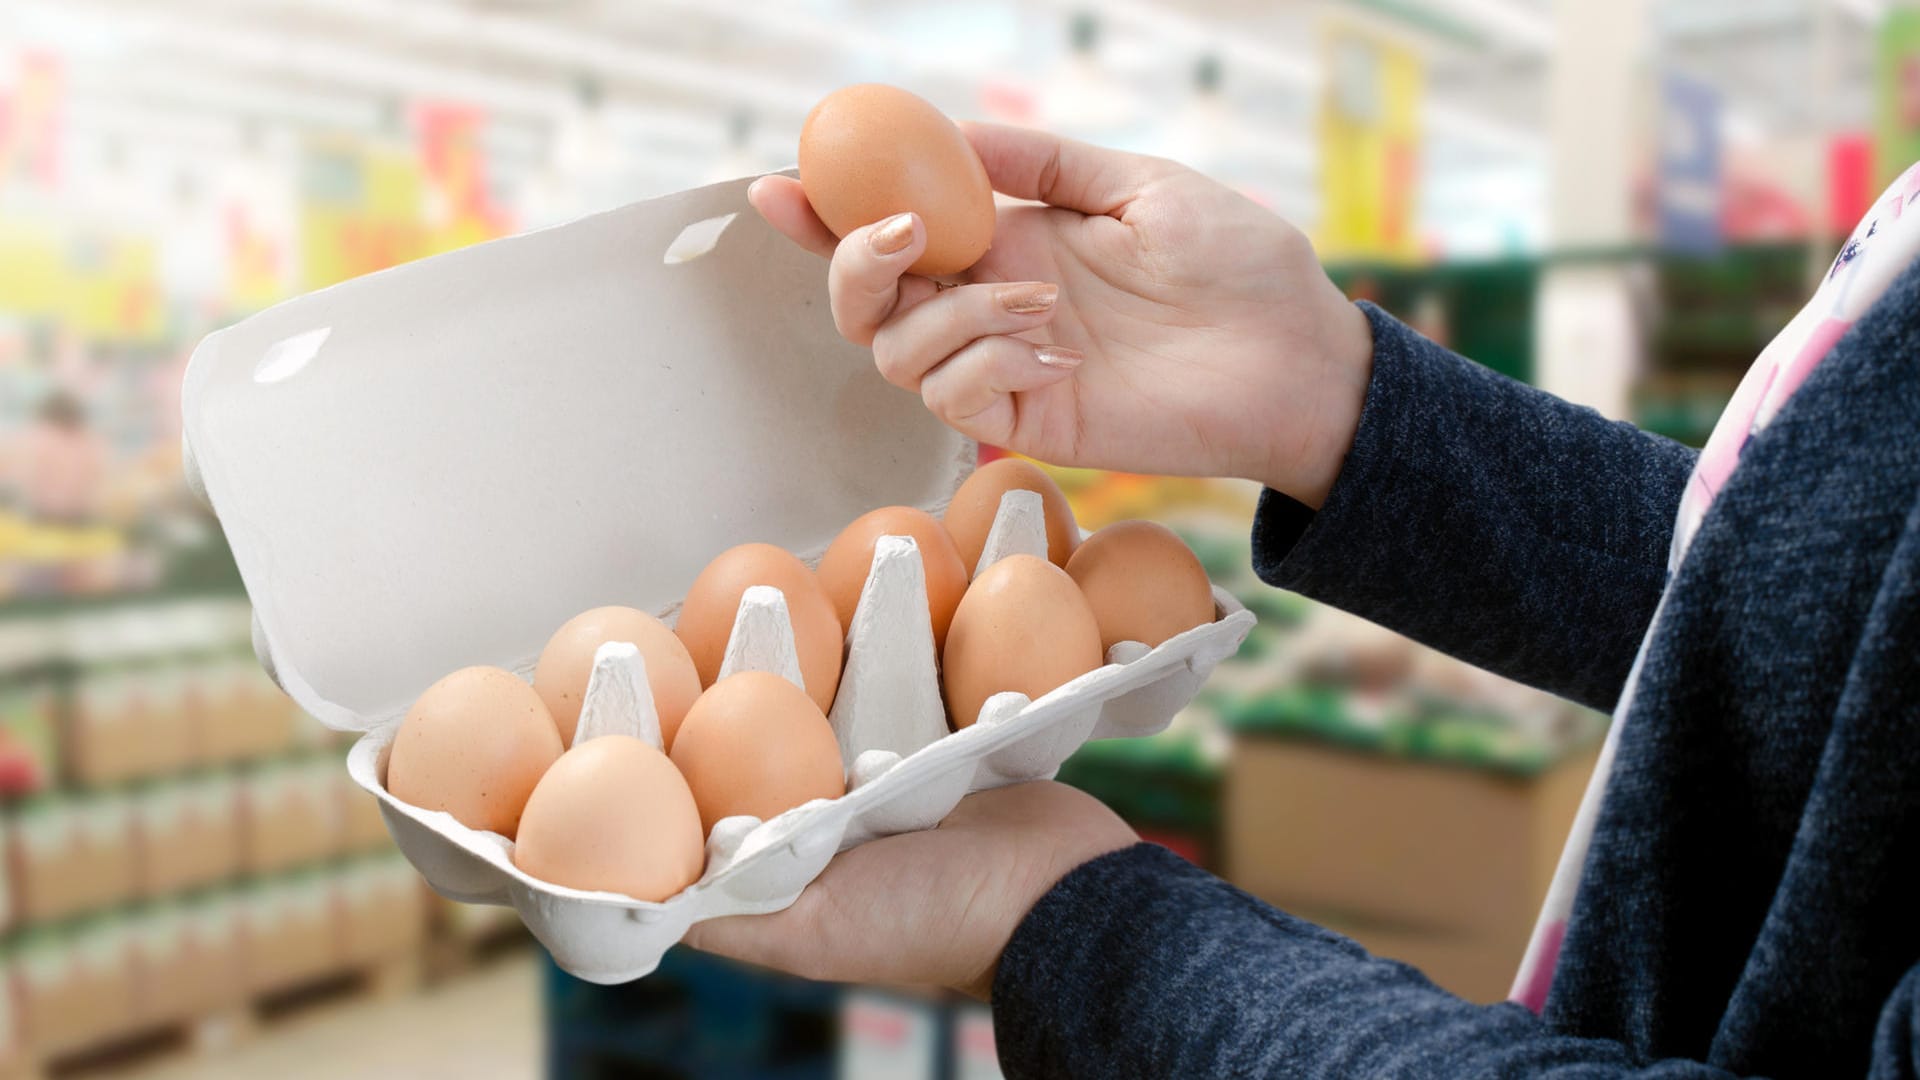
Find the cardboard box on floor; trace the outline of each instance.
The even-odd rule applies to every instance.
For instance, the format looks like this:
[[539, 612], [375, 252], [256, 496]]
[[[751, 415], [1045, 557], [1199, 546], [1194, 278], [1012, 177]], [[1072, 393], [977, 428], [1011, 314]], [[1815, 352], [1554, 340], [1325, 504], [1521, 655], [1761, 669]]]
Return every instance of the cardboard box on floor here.
[[1473, 1001], [1496, 1001], [1506, 996], [1593, 765], [1594, 750], [1569, 758], [1530, 776], [1344, 750], [1309, 740], [1244, 736], [1236, 739], [1226, 775], [1224, 825], [1227, 876], [1236, 885], [1283, 909], [1348, 935], [1377, 954], [1417, 965], [1438, 984]]

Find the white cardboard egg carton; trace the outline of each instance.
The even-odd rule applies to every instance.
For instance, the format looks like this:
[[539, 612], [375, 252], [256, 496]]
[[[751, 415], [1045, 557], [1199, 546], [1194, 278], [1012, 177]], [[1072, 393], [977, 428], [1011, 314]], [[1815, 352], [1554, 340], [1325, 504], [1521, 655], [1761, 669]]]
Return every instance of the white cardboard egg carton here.
[[[788, 243], [745, 207], [746, 179], [702, 188], [374, 274], [282, 304], [211, 336], [195, 352], [182, 393], [188, 476], [219, 514], [255, 608], [255, 652], [298, 704], [331, 727], [367, 732], [348, 755], [351, 778], [376, 796], [400, 849], [438, 891], [455, 900], [512, 905], [564, 969], [591, 982], [619, 982], [645, 975], [696, 920], [786, 908], [837, 852], [872, 838], [933, 826], [970, 792], [1048, 776], [1086, 739], [1157, 733], [1244, 638], [1254, 618], [1216, 588], [1217, 619], [1154, 648], [1118, 643], [1103, 666], [1032, 702], [1015, 693], [990, 698], [978, 724], [949, 734], [941, 701], [920, 556], [910, 538], [882, 538], [853, 625], [832, 720], [848, 770], [848, 793], [763, 820], [733, 817], [715, 824], [702, 879], [661, 904], [533, 880], [513, 865], [511, 841], [395, 800], [383, 787], [385, 751], [410, 702], [439, 676], [467, 664], [496, 664], [527, 675], [552, 629], [586, 608], [620, 602], [672, 618], [685, 588], [710, 558], [734, 543], [763, 539], [815, 557], [846, 522], [878, 505], [907, 504], [938, 512], [970, 470], [975, 448], [877, 376], [868, 353], [836, 335], [825, 302], [825, 264]], [[659, 729], [638, 650], [616, 642], [600, 649], [576, 738], [628, 732], [658, 743]], [[763, 586], [745, 594], [722, 667], [800, 677], [783, 596]], [[1014, 491], [1002, 504], [979, 568], [1013, 552], [1045, 555], [1039, 498]]]

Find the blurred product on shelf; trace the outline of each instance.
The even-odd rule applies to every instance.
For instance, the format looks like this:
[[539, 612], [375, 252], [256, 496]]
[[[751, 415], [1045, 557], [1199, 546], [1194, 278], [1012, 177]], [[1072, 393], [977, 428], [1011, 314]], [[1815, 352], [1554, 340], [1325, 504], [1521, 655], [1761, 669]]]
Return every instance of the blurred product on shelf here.
[[324, 859], [338, 852], [342, 838], [342, 819], [338, 775], [342, 766], [332, 755], [308, 758], [279, 760], [255, 765], [241, 774], [242, 868], [249, 873], [264, 874]]
[[835, 1054], [840, 1035], [839, 1004], [844, 988], [795, 978], [696, 952], [683, 946], [669, 950], [654, 973], [635, 982], [610, 987], [582, 982], [546, 962], [548, 1076], [697, 1076], [707, 1080], [827, 1080], [835, 1076]]
[[173, 895], [227, 879], [238, 872], [241, 859], [241, 814], [235, 777], [225, 772], [209, 772], [158, 781], [136, 793], [134, 817], [138, 855], [138, 894], [149, 899]]
[[952, 1080], [1001, 1080], [1003, 1074], [999, 1066], [991, 1009], [987, 1004], [969, 1001], [955, 1004], [952, 1017]]
[[135, 975], [137, 1013], [142, 1024], [162, 1024], [204, 1015], [232, 1004], [239, 995], [241, 964], [239, 930], [233, 894], [214, 892], [179, 901], [151, 905], [133, 912], [131, 961]]
[[1223, 794], [1227, 879], [1278, 907], [1353, 937], [1375, 953], [1417, 965], [1435, 982], [1471, 1000], [1493, 1002], [1506, 996], [1593, 764], [1593, 749], [1531, 771], [1508, 771], [1361, 752], [1308, 740], [1252, 734], [1235, 740]]
[[243, 985], [251, 992], [265, 992], [316, 979], [340, 963], [330, 879], [314, 871], [300, 871], [290, 875], [256, 881], [241, 886], [238, 921], [243, 958]]
[[843, 995], [840, 1006], [840, 1033], [836, 1075], [842, 1080], [932, 1080], [939, 1075], [946, 1033], [943, 1023], [943, 996], [932, 994], [919, 995], [875, 990], [853, 989]]
[[426, 939], [428, 896], [410, 866], [395, 852], [314, 867], [70, 921], [32, 927], [14, 937], [0, 956], [12, 978], [0, 981], [13, 995], [20, 1024], [14, 1046], [28, 1046], [31, 1058], [47, 1062], [77, 1050], [183, 1022], [224, 1019], [260, 996], [348, 973], [367, 972], [389, 965], [415, 966]]
[[392, 847], [375, 801], [353, 786], [343, 767], [345, 740], [306, 720], [265, 675], [251, 653], [251, 609], [236, 595], [188, 593], [59, 607], [29, 603], [0, 610], [0, 793], [22, 796], [0, 808], [0, 836], [5, 848], [0, 986], [0, 1060], [42, 1066], [174, 1027], [235, 1023], [267, 995], [354, 973], [421, 968], [427, 952], [428, 892], [410, 865]]
[[96, 1041], [132, 1025], [136, 1016], [135, 989], [126, 921], [104, 917], [80, 925], [31, 931], [12, 950], [22, 1029], [38, 1051], [53, 1056]]

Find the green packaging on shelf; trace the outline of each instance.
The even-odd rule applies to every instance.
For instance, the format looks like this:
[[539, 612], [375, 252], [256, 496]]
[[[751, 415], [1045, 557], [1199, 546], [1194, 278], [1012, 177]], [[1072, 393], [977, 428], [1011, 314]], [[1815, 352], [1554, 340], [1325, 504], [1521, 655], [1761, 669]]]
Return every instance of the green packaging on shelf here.
[[60, 772], [58, 718], [58, 692], [51, 678], [43, 674], [21, 674], [0, 686], [0, 732], [32, 765], [32, 775], [21, 778], [27, 784], [43, 784]]
[[[1368, 699], [1337, 686], [1307, 684], [1217, 701], [1224, 723], [1235, 732], [1251, 735], [1285, 735], [1311, 738], [1352, 749], [1530, 775], [1591, 748], [1604, 733], [1604, 719], [1595, 715], [1547, 729], [1516, 725], [1513, 718], [1493, 709], [1465, 707], [1407, 692]], [[1371, 700], [1372, 712], [1360, 704]]]
[[393, 844], [376, 798], [353, 784], [345, 770], [336, 766], [337, 784], [341, 818], [341, 850], [346, 853], [393, 850]]
[[56, 1054], [95, 1042], [103, 1036], [125, 1029], [133, 1019], [133, 967], [124, 918], [98, 918], [85, 922], [30, 933], [20, 938], [17, 950], [20, 998], [18, 1005], [24, 1036], [40, 1055]]
[[11, 831], [16, 918], [23, 922], [48, 922], [116, 905], [134, 895], [132, 803], [124, 793], [99, 793], [79, 796], [51, 795], [30, 800], [18, 807], [13, 815]]
[[122, 783], [145, 772], [144, 752], [146, 743], [139, 726], [147, 706], [142, 687], [131, 664], [116, 663], [92, 663], [77, 677], [65, 733], [63, 762], [70, 782], [80, 786], [104, 786]]
[[12, 873], [12, 921], [31, 923], [46, 922], [62, 918], [78, 909], [76, 886], [77, 855], [74, 839], [74, 823], [68, 799], [58, 796], [41, 796], [21, 803], [10, 815], [7, 838], [12, 855], [6, 862]]
[[205, 1014], [231, 1000], [234, 991], [235, 956], [229, 931], [224, 942], [207, 943], [198, 932], [192, 911], [180, 901], [167, 901], [140, 908], [130, 914], [130, 941], [135, 963], [135, 1013], [140, 1024], [160, 1024]]
[[241, 777], [242, 803], [242, 864], [249, 873], [268, 873], [310, 863], [333, 856], [340, 851], [343, 812], [339, 793], [336, 760], [329, 755], [279, 759], [254, 766]]
[[424, 887], [413, 867], [396, 853], [355, 859], [341, 866], [337, 879], [340, 899], [343, 955], [347, 964], [362, 965], [405, 954], [416, 947], [425, 936], [427, 908]]
[[263, 880], [242, 889], [239, 908], [245, 985], [255, 991], [272, 991], [324, 976], [340, 967], [340, 954], [332, 880], [324, 874], [312, 870]]
[[176, 894], [230, 877], [238, 868], [239, 826], [233, 779], [225, 773], [215, 772], [168, 779], [144, 787], [133, 796], [136, 845], [136, 893], [142, 897], [155, 898]]
[[132, 800], [124, 791], [88, 793], [73, 802], [75, 847], [81, 858], [76, 873], [80, 911], [95, 911], [123, 904], [135, 894], [135, 869]]
[[17, 949], [9, 942], [0, 941], [0, 1062], [15, 1062], [24, 1058], [25, 1040], [21, 1025], [19, 1008], [20, 992], [17, 974]]

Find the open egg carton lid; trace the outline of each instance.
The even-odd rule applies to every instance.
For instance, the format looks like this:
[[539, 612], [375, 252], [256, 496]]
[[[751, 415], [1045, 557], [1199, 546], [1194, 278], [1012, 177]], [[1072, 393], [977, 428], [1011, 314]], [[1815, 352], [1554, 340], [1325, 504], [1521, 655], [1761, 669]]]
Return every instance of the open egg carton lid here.
[[[424, 688], [453, 669], [485, 663], [528, 674], [551, 630], [588, 607], [620, 603], [672, 617], [684, 590], [714, 554], [753, 539], [815, 556], [846, 522], [879, 505], [904, 504], [938, 512], [971, 468], [975, 448], [877, 375], [868, 352], [838, 337], [825, 303], [825, 264], [777, 235], [745, 206], [746, 179], [704, 188], [389, 270], [291, 301], [210, 337], [195, 353], [183, 396], [189, 472], [221, 518], [256, 610], [255, 651], [299, 704], [331, 726], [368, 732], [348, 756], [351, 778], [376, 796], [401, 850], [441, 894], [460, 901], [511, 904], [566, 971], [602, 983], [644, 976], [696, 920], [786, 908], [838, 851], [875, 837], [932, 827], [968, 792], [1049, 776], [1086, 738], [1160, 731], [1247, 633], [1254, 618], [1216, 588], [1216, 619], [1153, 648], [1121, 642], [1103, 666], [1032, 702], [1015, 693], [991, 698], [976, 725], [947, 733], [918, 551], [909, 538], [882, 538], [851, 628], [845, 669], [831, 715], [850, 779], [847, 796], [805, 804], [765, 821], [734, 817], [715, 824], [702, 880], [659, 904], [534, 880], [513, 864], [512, 841], [394, 799], [384, 788], [384, 758], [400, 717]], [[601, 649], [576, 739], [619, 732], [659, 739], [638, 651], [616, 642]], [[722, 671], [767, 670], [799, 681], [790, 625], [779, 591], [758, 587], [744, 596]], [[1039, 497], [1016, 490], [1003, 501], [981, 562], [1047, 550]]]
[[308, 712], [335, 729], [364, 730], [395, 720], [441, 675], [482, 663], [528, 674], [551, 631], [582, 610], [611, 603], [666, 613], [712, 556], [740, 541], [767, 541], [805, 556], [820, 551], [847, 521], [876, 506], [902, 504], [938, 511], [971, 468], [975, 447], [878, 374], [868, 352], [836, 334], [826, 299], [826, 263], [780, 236], [746, 205], [747, 178], [643, 202], [566, 224], [409, 263], [287, 301], [206, 338], [194, 353], [182, 388], [187, 475], [219, 516], [255, 610], [255, 650], [285, 690]]

